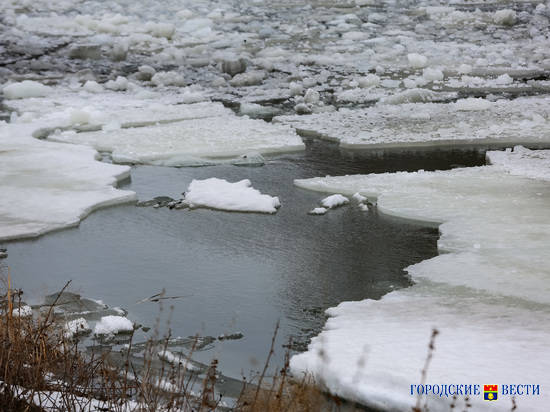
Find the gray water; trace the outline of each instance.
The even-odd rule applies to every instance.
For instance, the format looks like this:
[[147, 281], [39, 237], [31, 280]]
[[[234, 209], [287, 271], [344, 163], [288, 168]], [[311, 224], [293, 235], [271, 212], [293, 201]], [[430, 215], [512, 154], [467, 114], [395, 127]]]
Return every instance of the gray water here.
[[[410, 282], [403, 270], [406, 266], [436, 255], [437, 230], [380, 216], [373, 209], [366, 214], [353, 205], [334, 210], [323, 216], [310, 216], [306, 213], [325, 196], [293, 187], [293, 179], [336, 174], [425, 169], [430, 170], [483, 164], [483, 152], [476, 150], [402, 152], [345, 152], [330, 144], [308, 141], [306, 153], [272, 157], [264, 167], [240, 167], [227, 165], [193, 168], [133, 167], [131, 181], [122, 186], [137, 192], [141, 201], [163, 194], [177, 198], [192, 180], [220, 176], [230, 181], [250, 178], [254, 187], [265, 193], [279, 196], [283, 206], [276, 215], [225, 212], [209, 210], [176, 210], [128, 205], [103, 209], [92, 214], [76, 228], [53, 233], [34, 240], [7, 243], [9, 255], [7, 262], [16, 286], [23, 288], [27, 302], [39, 302], [44, 295], [58, 291], [68, 280], [72, 280], [70, 290], [127, 310], [129, 319], [153, 328], [160, 313], [164, 333], [168, 317], [172, 336], [215, 336], [242, 331], [244, 337], [238, 340], [218, 342], [207, 350], [194, 355], [197, 360], [207, 362], [214, 357], [219, 358], [221, 370], [234, 378], [262, 368], [276, 324], [281, 321], [273, 365], [282, 365], [286, 343], [293, 338], [292, 351], [304, 350], [310, 338], [320, 331], [326, 319], [323, 311], [344, 301], [379, 298], [392, 290], [409, 286]], [[179, 299], [164, 301], [162, 314], [157, 303], [135, 303], [162, 290], [169, 296], [185, 296]]]

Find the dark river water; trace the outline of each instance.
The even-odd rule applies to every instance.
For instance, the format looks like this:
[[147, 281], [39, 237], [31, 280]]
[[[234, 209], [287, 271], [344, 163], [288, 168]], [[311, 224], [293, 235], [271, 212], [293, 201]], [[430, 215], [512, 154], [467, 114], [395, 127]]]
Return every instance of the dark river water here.
[[484, 164], [484, 153], [477, 150], [444, 150], [347, 153], [329, 144], [308, 140], [306, 153], [271, 157], [263, 167], [215, 166], [196, 168], [133, 167], [131, 180], [123, 187], [137, 192], [141, 201], [164, 194], [178, 199], [192, 179], [218, 177], [233, 181], [247, 178], [263, 193], [279, 196], [283, 206], [276, 215], [225, 212], [209, 210], [176, 210], [128, 205], [103, 209], [92, 214], [76, 228], [52, 233], [37, 239], [8, 243], [8, 262], [16, 286], [24, 288], [26, 300], [32, 303], [60, 289], [68, 279], [73, 281], [70, 290], [127, 310], [130, 320], [152, 327], [159, 314], [159, 303], [136, 303], [164, 289], [168, 296], [186, 296], [164, 303], [161, 328], [169, 316], [172, 336], [205, 335], [217, 336], [223, 333], [243, 332], [243, 339], [215, 343], [209, 350], [196, 354], [197, 359], [204, 362], [218, 356], [223, 373], [235, 377], [260, 369], [266, 357], [276, 322], [280, 321], [274, 364], [282, 365], [285, 350], [282, 345], [293, 339], [293, 350], [304, 350], [309, 339], [320, 331], [325, 321], [324, 310], [343, 301], [379, 298], [390, 291], [411, 284], [402, 268], [437, 254], [437, 230], [376, 215], [376, 211], [362, 212], [354, 204], [331, 211], [322, 217], [307, 214], [325, 195], [296, 188], [292, 179], [327, 175], [425, 169], [430, 170]]

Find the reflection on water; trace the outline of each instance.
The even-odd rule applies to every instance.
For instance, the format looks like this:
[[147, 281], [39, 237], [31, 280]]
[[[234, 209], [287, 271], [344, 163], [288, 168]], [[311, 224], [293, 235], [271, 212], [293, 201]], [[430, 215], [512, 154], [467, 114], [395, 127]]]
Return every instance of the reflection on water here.
[[25, 290], [27, 300], [35, 300], [62, 287], [68, 279], [72, 279], [72, 288], [86, 296], [101, 299], [111, 306], [120, 306], [128, 310], [130, 319], [146, 325], [153, 325], [158, 314], [158, 303], [135, 303], [164, 289], [171, 295], [183, 295], [187, 297], [165, 303], [165, 315], [169, 312], [168, 305], [173, 305], [170, 324], [173, 336], [186, 336], [196, 334], [217, 336], [223, 333], [243, 332], [244, 339], [224, 342], [213, 349], [198, 355], [205, 361], [214, 356], [220, 357], [222, 370], [233, 377], [258, 367], [252, 360], [265, 360], [276, 321], [281, 321], [276, 363], [281, 364], [284, 351], [281, 346], [292, 336], [295, 341], [294, 349], [303, 349], [309, 338], [319, 332], [324, 323], [324, 310], [341, 302], [369, 298], [377, 299], [395, 288], [405, 287], [410, 284], [402, 268], [436, 254], [437, 231], [377, 216], [375, 211], [363, 212], [353, 205], [332, 211], [324, 216], [310, 216], [306, 213], [324, 196], [293, 187], [293, 179], [330, 174], [364, 173], [384, 171], [448, 168], [452, 165], [475, 165], [483, 163], [484, 154], [474, 150], [451, 152], [440, 151], [346, 154], [335, 146], [311, 141], [305, 154], [286, 155], [271, 159], [264, 167], [238, 167], [226, 165], [196, 168], [135, 167], [128, 188], [137, 192], [141, 201], [160, 195], [178, 197], [192, 179], [219, 177], [233, 181], [247, 178], [262, 192], [279, 196], [283, 206], [276, 215], [229, 213], [207, 210], [174, 210], [120, 206], [99, 211], [84, 220], [79, 228], [54, 233], [35, 240], [9, 243], [9, 264], [17, 285]]

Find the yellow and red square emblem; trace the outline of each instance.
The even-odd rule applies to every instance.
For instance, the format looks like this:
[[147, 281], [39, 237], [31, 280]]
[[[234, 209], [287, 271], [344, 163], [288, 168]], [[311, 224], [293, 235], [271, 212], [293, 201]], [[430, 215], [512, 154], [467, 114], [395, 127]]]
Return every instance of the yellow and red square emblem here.
[[496, 401], [498, 398], [498, 385], [484, 385], [484, 400], [491, 401]]

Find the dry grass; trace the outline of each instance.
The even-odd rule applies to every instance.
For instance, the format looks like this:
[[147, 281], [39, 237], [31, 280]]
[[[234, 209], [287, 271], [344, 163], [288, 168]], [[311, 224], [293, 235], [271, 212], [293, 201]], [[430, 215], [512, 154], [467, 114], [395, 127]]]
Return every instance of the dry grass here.
[[[150, 339], [144, 351], [143, 364], [137, 365], [130, 359], [132, 346], [131, 340], [126, 354], [121, 355], [123, 363], [113, 363], [108, 351], [99, 355], [89, 354], [80, 350], [77, 342], [66, 338], [60, 325], [54, 321], [53, 312], [56, 301], [38, 316], [26, 317], [17, 316], [21, 293], [11, 288], [8, 277], [4, 287], [5, 292], [0, 298], [0, 401], [2, 411], [172, 411], [197, 411], [226, 410], [215, 388], [218, 377], [217, 361], [213, 360], [202, 381], [197, 382], [197, 377], [189, 374], [184, 364], [171, 365], [155, 362], [155, 355], [167, 348], [167, 342]], [[276, 332], [262, 374], [254, 381], [243, 384], [242, 391], [233, 410], [250, 412], [259, 411], [322, 411], [327, 404], [336, 405], [332, 399], [320, 391], [307, 377], [297, 383], [288, 376], [288, 354], [284, 367], [276, 373], [274, 378], [267, 378], [269, 362], [273, 354]]]

